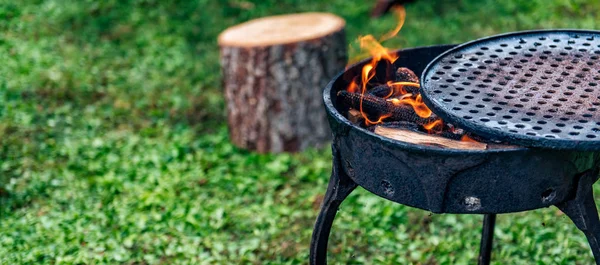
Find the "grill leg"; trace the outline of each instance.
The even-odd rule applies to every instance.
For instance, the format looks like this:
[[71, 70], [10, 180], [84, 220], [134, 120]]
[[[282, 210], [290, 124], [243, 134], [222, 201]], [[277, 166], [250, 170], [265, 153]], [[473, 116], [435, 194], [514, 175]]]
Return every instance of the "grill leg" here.
[[493, 241], [493, 233], [495, 225], [496, 219], [496, 214], [485, 214], [484, 217], [483, 223], [482, 236], [480, 246], [480, 251], [478, 265], [489, 265], [491, 260], [492, 249]]
[[593, 195], [593, 188], [592, 184], [598, 179], [598, 170], [591, 170], [581, 176], [579, 180], [577, 191], [575, 198], [572, 200], [556, 205], [559, 209], [565, 213], [586, 236], [594, 256], [597, 265], [600, 265], [600, 221]]
[[333, 153], [333, 168], [328, 187], [318, 216], [315, 224], [312, 236], [310, 250], [310, 265], [325, 265], [327, 262], [327, 249], [328, 239], [332, 225], [338, 209], [341, 203], [357, 186], [344, 172], [341, 167], [340, 156], [334, 145], [332, 145]]

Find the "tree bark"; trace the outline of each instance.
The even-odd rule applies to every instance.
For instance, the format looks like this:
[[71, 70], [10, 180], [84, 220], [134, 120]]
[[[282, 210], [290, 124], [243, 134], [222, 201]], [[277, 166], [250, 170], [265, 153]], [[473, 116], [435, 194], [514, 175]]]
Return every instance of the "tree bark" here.
[[[343, 20], [330, 14], [316, 13], [301, 14], [264, 18], [257, 22], [248, 22], [226, 30], [219, 38], [224, 87], [227, 104], [229, 131], [232, 142], [239, 147], [260, 152], [290, 152], [299, 151], [309, 147], [320, 147], [330, 139], [330, 133], [322, 100], [322, 90], [335, 75], [343, 69], [347, 60], [346, 45]], [[314, 35], [306, 32], [311, 30], [316, 31]], [[323, 32], [329, 26], [329, 32]]]

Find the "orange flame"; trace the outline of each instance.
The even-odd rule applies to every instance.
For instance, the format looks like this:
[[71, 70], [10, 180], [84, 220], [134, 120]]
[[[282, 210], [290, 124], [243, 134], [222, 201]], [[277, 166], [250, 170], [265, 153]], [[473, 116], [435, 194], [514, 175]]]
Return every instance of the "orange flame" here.
[[477, 143], [480, 141], [477, 141], [467, 135], [464, 135], [461, 137], [461, 141], [468, 142], [473, 142]]
[[423, 125], [423, 128], [430, 134], [441, 131], [443, 128], [443, 121], [440, 119], [438, 119], [434, 121], [427, 124]]
[[[367, 90], [367, 85], [371, 79], [376, 75], [374, 70], [382, 59], [386, 61], [391, 65], [400, 57], [394, 52], [393, 52], [381, 45], [381, 43], [372, 35], [367, 35], [358, 38], [361, 50], [366, 50], [372, 56], [372, 60], [363, 67], [361, 75], [361, 80], [360, 89], [361, 93], [360, 108], [360, 113], [365, 119], [367, 125], [377, 124], [383, 122], [383, 120], [392, 114], [384, 114], [375, 121], [369, 119], [363, 109], [363, 96]], [[398, 17], [398, 23], [395, 29], [389, 32], [382, 37], [380, 41], [386, 40], [396, 36], [403, 26], [405, 17], [405, 10], [403, 7], [392, 9]], [[355, 93], [359, 91], [359, 85], [353, 80], [348, 87], [347, 91]], [[406, 92], [401, 86], [412, 84], [394, 84], [393, 87], [395, 87], [399, 90], [400, 94], [406, 94]], [[396, 88], [394, 88], [390, 93], [389, 97], [395, 94]]]
[[395, 37], [403, 27], [406, 15], [405, 7], [401, 6], [397, 6], [392, 9], [395, 15], [397, 15], [399, 21], [395, 29], [389, 32], [383, 36], [380, 40], [382, 42], [391, 38]]
[[432, 115], [432, 111], [425, 105], [420, 94], [419, 94], [414, 98], [410, 97], [399, 99], [392, 99], [390, 100], [393, 104], [398, 105], [408, 105], [412, 106], [415, 112], [419, 117], [424, 118], [428, 118]]

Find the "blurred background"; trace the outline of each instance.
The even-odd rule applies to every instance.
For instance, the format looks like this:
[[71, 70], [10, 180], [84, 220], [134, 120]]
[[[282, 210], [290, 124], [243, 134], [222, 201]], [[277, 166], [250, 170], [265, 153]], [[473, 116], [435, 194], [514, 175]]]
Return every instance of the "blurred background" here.
[[[263, 155], [236, 149], [228, 139], [216, 36], [225, 28], [257, 17], [305, 11], [331, 12], [346, 19], [350, 59], [360, 56], [355, 38], [369, 33], [379, 37], [396, 26], [396, 18], [389, 14], [379, 18], [369, 18], [376, 1], [360, 0], [293, 0], [99, 1], [20, 1], [0, 0], [0, 213], [0, 260], [2, 264], [306, 264], [312, 227], [331, 171], [331, 152], [328, 147], [294, 154]], [[477, 257], [482, 216], [474, 215], [436, 215], [392, 203], [359, 189], [342, 205], [330, 237], [329, 258], [330, 264], [473, 264]], [[598, 29], [600, 6], [595, 0], [543, 0], [517, 1], [465, 0], [461, 1], [419, 0], [406, 5], [407, 19], [399, 36], [384, 42], [385, 47], [399, 48], [461, 42], [502, 32], [544, 28]], [[554, 207], [530, 212], [498, 216], [493, 264], [585, 264], [592, 256], [582, 233]]]

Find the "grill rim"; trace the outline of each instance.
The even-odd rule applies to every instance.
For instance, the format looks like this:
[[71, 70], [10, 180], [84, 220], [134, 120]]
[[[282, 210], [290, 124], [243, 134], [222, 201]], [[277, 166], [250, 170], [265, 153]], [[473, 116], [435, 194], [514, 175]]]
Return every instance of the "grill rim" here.
[[420, 77], [421, 93], [424, 103], [437, 115], [447, 122], [453, 123], [464, 129], [493, 140], [503, 141], [508, 143], [525, 147], [531, 147], [558, 150], [600, 151], [600, 140], [579, 141], [570, 139], [556, 138], [548, 138], [511, 133], [507, 130], [500, 130], [484, 126], [458, 116], [446, 111], [442, 105], [435, 104], [430, 97], [428, 89], [425, 83], [425, 78], [438, 63], [452, 53], [459, 52], [474, 45], [478, 45], [484, 42], [492, 41], [531, 34], [547, 34], [554, 33], [579, 34], [593, 34], [600, 35], [600, 30], [582, 29], [546, 29], [530, 30], [511, 32], [480, 38], [460, 44], [442, 53], [427, 64]]

